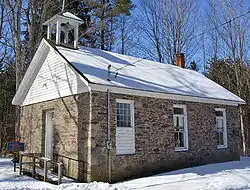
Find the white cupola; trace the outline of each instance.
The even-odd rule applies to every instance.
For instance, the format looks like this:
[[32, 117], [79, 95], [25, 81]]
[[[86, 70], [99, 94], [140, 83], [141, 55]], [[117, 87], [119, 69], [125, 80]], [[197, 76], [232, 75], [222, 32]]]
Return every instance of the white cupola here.
[[[73, 46], [74, 48], [78, 48], [78, 37], [79, 25], [83, 24], [83, 20], [69, 12], [62, 12], [55, 15], [51, 18], [42, 24], [47, 26], [47, 39], [50, 40], [51, 40], [52, 32], [56, 31], [55, 32], [56, 36], [56, 45], [65, 44], [65, 45], [69, 44], [69, 33], [72, 29], [74, 32], [74, 41]], [[61, 37], [62, 31], [64, 34], [64, 38], [62, 42], [61, 41]]]

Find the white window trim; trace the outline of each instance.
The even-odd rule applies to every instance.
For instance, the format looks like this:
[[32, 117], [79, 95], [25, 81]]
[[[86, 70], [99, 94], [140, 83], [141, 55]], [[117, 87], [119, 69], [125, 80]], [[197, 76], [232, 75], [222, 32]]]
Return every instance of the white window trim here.
[[[222, 111], [223, 113], [223, 117], [221, 116], [216, 116], [217, 119], [217, 117], [219, 118], [223, 118], [223, 129], [224, 133], [223, 137], [224, 145], [217, 145], [217, 149], [223, 149], [228, 147], [227, 133], [227, 129], [226, 114], [226, 109], [224, 108], [215, 108], [215, 111]], [[217, 125], [216, 127], [216, 134], [217, 132]]]
[[[132, 100], [120, 99], [116, 99], [116, 103], [125, 103], [130, 104], [131, 108], [131, 127], [134, 127], [134, 101]], [[116, 128], [117, 126], [117, 117], [116, 119]]]
[[[176, 152], [181, 151], [187, 151], [188, 149], [188, 131], [187, 116], [187, 109], [186, 105], [179, 104], [175, 104], [174, 103], [173, 108], [183, 108], [184, 112], [184, 147], [175, 147], [175, 150]], [[173, 114], [174, 117], [174, 115], [178, 116], [178, 114]]]
[[135, 129], [134, 120], [134, 100], [120, 99], [116, 99], [116, 104], [119, 103], [125, 103], [130, 104], [131, 108], [131, 127], [118, 127], [117, 124], [117, 116], [116, 119], [116, 131], [117, 129], [117, 128], [128, 129], [132, 129], [133, 131], [134, 144], [132, 152], [127, 153], [117, 152], [117, 147], [116, 150], [116, 155], [119, 156], [130, 155], [134, 155], [135, 153], [135, 133], [134, 129], [135, 131], [134, 127]]

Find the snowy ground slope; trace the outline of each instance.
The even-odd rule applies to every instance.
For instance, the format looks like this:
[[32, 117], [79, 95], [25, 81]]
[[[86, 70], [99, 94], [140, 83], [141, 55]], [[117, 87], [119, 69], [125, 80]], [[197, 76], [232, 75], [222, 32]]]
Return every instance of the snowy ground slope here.
[[43, 189], [46, 190], [55, 189], [56, 187], [57, 186], [47, 183], [38, 181], [34, 179], [27, 176], [19, 176], [19, 173], [17, 172], [14, 173], [13, 170], [13, 165], [10, 158], [0, 158], [0, 189], [3, 190], [27, 190], [25, 189], [39, 190]]
[[213, 164], [197, 167], [184, 169], [165, 173], [149, 177], [141, 178], [120, 183], [111, 185], [107, 183], [101, 183], [94, 182], [89, 184], [71, 183], [65, 183], [59, 186], [41, 182], [25, 176], [19, 176], [17, 171], [14, 174], [12, 164], [9, 159], [4, 158], [0, 158], [0, 189], [9, 189], [22, 190], [31, 189], [29, 190], [37, 189], [74, 190], [127, 190], [131, 189], [135, 190], [139, 189], [148, 190], [177, 190], [175, 189], [200, 190], [250, 190], [250, 157], [242, 157], [241, 161]]
[[211, 164], [198, 167], [184, 169], [166, 173], [161, 174], [150, 177], [137, 179], [130, 181], [122, 183], [125, 186], [136, 189], [151, 190], [155, 189], [159, 190], [163, 190], [167, 189], [169, 190], [173, 189], [183, 190], [181, 189], [204, 190], [245, 190], [250, 189], [250, 157], [241, 157], [241, 161], [227, 162], [225, 163]]
[[[98, 182], [100, 183], [94, 182], [89, 184], [83, 183], [82, 184], [78, 183], [65, 183], [59, 186], [39, 181], [27, 176], [22, 175], [20, 176], [17, 168], [17, 172], [13, 172], [13, 165], [10, 158], [0, 158], [0, 190], [66, 190], [74, 190], [81, 190], [126, 190], [129, 188], [123, 188], [122, 185], [119, 185], [119, 189], [116, 185], [111, 185], [107, 183]], [[62, 180], [65, 181], [67, 180]]]

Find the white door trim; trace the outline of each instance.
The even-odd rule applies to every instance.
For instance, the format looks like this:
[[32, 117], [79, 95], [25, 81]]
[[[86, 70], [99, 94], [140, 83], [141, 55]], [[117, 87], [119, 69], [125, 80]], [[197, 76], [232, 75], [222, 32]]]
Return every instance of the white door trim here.
[[53, 157], [53, 111], [46, 111], [45, 114], [45, 148], [44, 146], [45, 150], [45, 157], [52, 159]]

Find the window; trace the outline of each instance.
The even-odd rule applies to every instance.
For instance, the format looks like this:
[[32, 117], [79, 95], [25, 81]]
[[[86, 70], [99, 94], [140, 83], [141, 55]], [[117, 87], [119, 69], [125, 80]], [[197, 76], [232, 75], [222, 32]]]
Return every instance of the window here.
[[132, 111], [131, 113], [132, 104], [131, 102], [127, 100], [122, 100], [124, 101], [117, 101], [116, 105], [117, 121], [117, 127], [132, 127]]
[[187, 117], [186, 106], [184, 105], [174, 105], [174, 117], [173, 115], [174, 123], [174, 131], [175, 149], [176, 151], [181, 150], [187, 150], [188, 148], [188, 138], [187, 121]]
[[117, 99], [116, 102], [116, 154], [119, 155], [124, 155], [135, 154], [135, 138], [134, 119], [134, 102], [131, 100]]
[[227, 135], [226, 118], [226, 113], [224, 108], [216, 108], [215, 110], [216, 118], [216, 122], [217, 138], [217, 148], [226, 148], [227, 146]]

